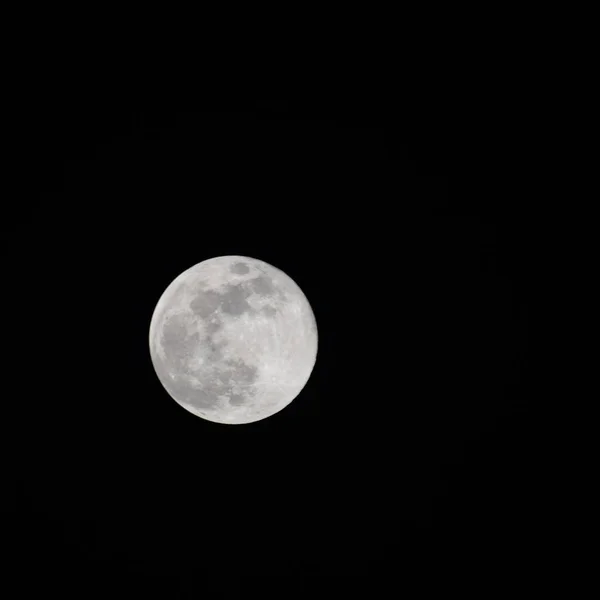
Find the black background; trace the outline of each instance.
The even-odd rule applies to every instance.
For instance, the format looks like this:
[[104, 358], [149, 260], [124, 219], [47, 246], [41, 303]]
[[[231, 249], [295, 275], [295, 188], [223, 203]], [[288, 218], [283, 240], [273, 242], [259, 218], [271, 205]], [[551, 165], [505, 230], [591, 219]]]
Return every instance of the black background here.
[[[6, 545], [23, 586], [32, 585], [31, 564], [47, 589], [82, 580], [90, 591], [121, 582], [138, 591], [145, 584], [168, 595], [271, 590], [286, 596], [301, 588], [303, 575], [363, 575], [369, 583], [411, 581], [435, 585], [466, 569], [474, 577], [492, 567], [512, 573], [529, 568], [541, 542], [539, 417], [529, 381], [527, 220], [506, 199], [501, 177], [511, 164], [495, 153], [495, 169], [485, 168], [477, 141], [470, 148], [427, 127], [409, 112], [317, 104], [301, 98], [286, 102], [255, 99], [198, 108], [76, 100], [67, 103], [22, 106], [16, 147], [18, 190], [4, 220], [6, 328], [12, 360], [5, 378], [8, 499], [4, 513]], [[169, 398], [154, 373], [146, 344], [153, 307], [167, 284], [184, 269], [210, 257], [228, 254], [252, 255], [281, 268], [298, 283], [312, 303], [319, 329], [319, 354], [313, 375], [300, 396], [286, 409], [265, 421], [243, 426], [220, 426], [190, 415]]]

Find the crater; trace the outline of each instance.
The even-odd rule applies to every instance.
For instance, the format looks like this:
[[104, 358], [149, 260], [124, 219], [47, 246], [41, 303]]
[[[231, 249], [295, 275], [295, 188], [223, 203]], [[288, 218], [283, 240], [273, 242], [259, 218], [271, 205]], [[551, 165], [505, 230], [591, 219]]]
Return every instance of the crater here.
[[274, 308], [270, 306], [264, 306], [261, 310], [262, 313], [269, 318], [274, 318], [277, 314], [277, 310]]
[[221, 348], [227, 345], [226, 341], [218, 343], [213, 340], [212, 337], [207, 337], [205, 340], [205, 344], [207, 351], [206, 361], [211, 363], [218, 362], [223, 356]]
[[208, 334], [211, 335], [215, 333], [220, 330], [223, 326], [222, 322], [217, 318], [213, 316], [213, 319], [205, 325], [205, 329]]
[[155, 364], [157, 373], [165, 388], [171, 396], [181, 403], [190, 405], [196, 408], [213, 409], [217, 407], [217, 397], [208, 390], [195, 388], [186, 376], [172, 372], [167, 366], [160, 361], [156, 361]]
[[196, 385], [191, 381], [188, 370], [182, 369], [175, 373], [165, 364], [157, 364], [157, 374], [171, 395], [179, 401], [188, 404], [196, 409], [216, 409], [219, 404], [219, 398], [226, 396], [230, 405], [238, 406], [249, 402], [256, 392], [252, 385], [258, 378], [258, 369], [239, 359], [226, 360], [223, 364], [225, 368], [217, 377], [215, 372], [208, 371], [205, 377], [201, 378], [202, 382], [201, 386]]

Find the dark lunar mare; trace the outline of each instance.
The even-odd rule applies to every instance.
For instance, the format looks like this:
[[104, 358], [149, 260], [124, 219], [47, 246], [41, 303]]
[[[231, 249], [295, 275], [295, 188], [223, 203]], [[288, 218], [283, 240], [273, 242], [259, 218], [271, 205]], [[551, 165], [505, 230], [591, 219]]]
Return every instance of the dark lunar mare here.
[[226, 291], [222, 295], [221, 306], [221, 310], [225, 313], [232, 316], [237, 316], [253, 310], [246, 300], [252, 293], [244, 286], [231, 284], [226, 287]]
[[[245, 313], [255, 313], [254, 309], [250, 305], [247, 300], [254, 293], [264, 297], [270, 297], [277, 295], [281, 297], [286, 296], [275, 287], [271, 278], [266, 275], [262, 275], [244, 282], [226, 285], [223, 292], [217, 292], [213, 290], [201, 290], [189, 304], [191, 311], [201, 318], [206, 320], [215, 314], [219, 308], [225, 314], [232, 316], [239, 316]], [[209, 327], [216, 327], [212, 323]]]
[[265, 275], [250, 280], [248, 283], [252, 290], [259, 295], [264, 296], [270, 296], [275, 294], [276, 290], [271, 279]]
[[221, 294], [218, 293], [212, 290], [205, 290], [199, 292], [193, 300], [191, 301], [189, 306], [192, 312], [203, 319], [209, 318], [219, 307], [221, 300]]
[[232, 273], [241, 275], [246, 274], [250, 271], [250, 269], [247, 263], [241, 262], [237, 262], [230, 267], [230, 270]]
[[[162, 345], [166, 355], [164, 364], [158, 356], [154, 357], [155, 367], [160, 380], [172, 396], [179, 401], [191, 405], [201, 411], [217, 408], [218, 396], [228, 395], [231, 406], [238, 406], [243, 404], [257, 392], [252, 385], [258, 378], [258, 369], [246, 364], [241, 359], [225, 361], [226, 368], [220, 372], [204, 369], [194, 372], [188, 366], [195, 349], [200, 342], [199, 333], [188, 334], [189, 316], [175, 315], [165, 324], [162, 333]], [[193, 314], [204, 321], [206, 334], [203, 343], [208, 352], [206, 359], [209, 364], [219, 365], [222, 359], [222, 347], [226, 345], [225, 341], [219, 343], [215, 342], [213, 335], [224, 326], [218, 315], [218, 309], [225, 315], [237, 317], [243, 314], [256, 312], [249, 304], [247, 300], [254, 293], [264, 297], [286, 296], [275, 287], [271, 278], [265, 274], [244, 282], [225, 285], [223, 292], [198, 288], [198, 293], [188, 306]], [[250, 270], [244, 262], [233, 264], [230, 270], [237, 274], [246, 274]], [[202, 387], [194, 387], [186, 377], [194, 376], [203, 382]], [[261, 308], [261, 312], [268, 316], [275, 316], [276, 310], [269, 306]], [[231, 392], [236, 384], [244, 387], [244, 394]]]
[[174, 366], [176, 370], [180, 370], [181, 366], [190, 358], [199, 341], [200, 337], [198, 333], [188, 334], [186, 325], [189, 324], [189, 318], [184, 315], [173, 315], [167, 319], [162, 331], [162, 345], [170, 365]]

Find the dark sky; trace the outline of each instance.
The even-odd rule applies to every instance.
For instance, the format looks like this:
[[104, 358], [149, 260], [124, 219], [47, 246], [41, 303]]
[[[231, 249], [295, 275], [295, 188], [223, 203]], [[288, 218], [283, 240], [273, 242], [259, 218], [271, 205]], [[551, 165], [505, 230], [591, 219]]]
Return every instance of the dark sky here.
[[[9, 283], [7, 328], [14, 362], [7, 377], [9, 416], [3, 425], [12, 458], [4, 519], [16, 570], [37, 566], [52, 586], [76, 576], [98, 585], [118, 580], [184, 594], [224, 588], [231, 598], [240, 590], [289, 590], [281, 577], [292, 577], [297, 591], [305, 574], [362, 575], [373, 585], [413, 577], [444, 579], [445, 573], [470, 564], [475, 571], [527, 546], [536, 535], [536, 411], [528, 381], [528, 264], [524, 259], [526, 226], [504, 205], [497, 171], [483, 173], [474, 162], [469, 176], [454, 170], [457, 148], [438, 132], [406, 127], [406, 116], [372, 110], [346, 112], [333, 106], [254, 100], [196, 110], [167, 106], [103, 105], [101, 101], [40, 108], [33, 103], [23, 108], [18, 155], [20, 188], [2, 229]], [[148, 326], [156, 300], [173, 278], [190, 265], [226, 253], [252, 256], [280, 267], [300, 285], [314, 309], [319, 329], [319, 354], [313, 375], [301, 395], [286, 409], [263, 422], [242, 426], [220, 426], [194, 417], [171, 400], [154, 374], [147, 347]]]

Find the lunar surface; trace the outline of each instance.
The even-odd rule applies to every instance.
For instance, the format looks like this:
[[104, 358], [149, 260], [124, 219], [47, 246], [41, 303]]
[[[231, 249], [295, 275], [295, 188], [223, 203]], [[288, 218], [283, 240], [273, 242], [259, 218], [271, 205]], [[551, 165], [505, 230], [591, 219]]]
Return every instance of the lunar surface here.
[[186, 270], [170, 284], [160, 298], [152, 316], [149, 339], [151, 359], [159, 380], [172, 398], [191, 413], [213, 422], [232, 424], [250, 423], [266, 418], [281, 410], [296, 398], [308, 381], [316, 360], [317, 350], [317, 328], [313, 312], [307, 299], [296, 283], [279, 269], [262, 261], [242, 256], [223, 256], [204, 261]]

